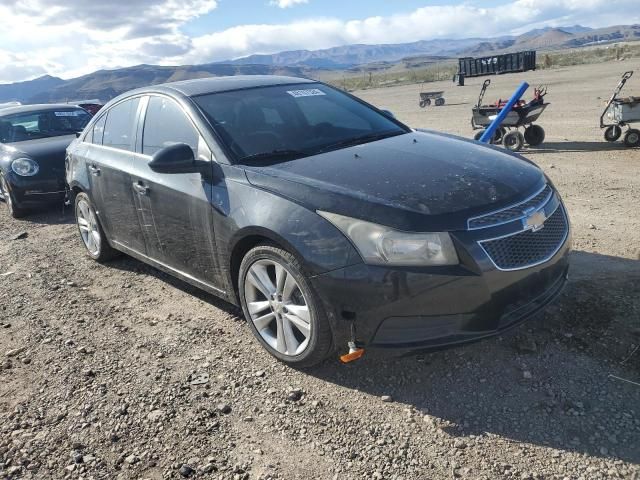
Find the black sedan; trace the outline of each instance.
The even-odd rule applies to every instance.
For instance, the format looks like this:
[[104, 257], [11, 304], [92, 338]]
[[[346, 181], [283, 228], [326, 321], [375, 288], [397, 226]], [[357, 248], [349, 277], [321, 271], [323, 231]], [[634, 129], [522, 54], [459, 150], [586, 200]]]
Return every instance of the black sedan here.
[[9, 107], [0, 110], [0, 197], [5, 203], [11, 215], [17, 218], [25, 215], [29, 210], [59, 203], [64, 199], [65, 192], [64, 162], [66, 149], [74, 138], [76, 133], [82, 131], [91, 118], [90, 114], [81, 108], [64, 104], [62, 105], [34, 105]]
[[273, 76], [252, 76], [193, 80], [146, 88], [126, 93], [105, 106], [68, 150], [67, 180], [75, 196], [75, 210], [80, 236], [91, 258], [105, 262], [119, 250], [242, 307], [253, 334], [268, 351], [282, 361], [301, 366], [317, 363], [336, 350], [353, 353], [345, 361], [362, 354], [362, 347], [435, 348], [477, 340], [501, 332], [537, 312], [561, 291], [567, 276], [571, 226], [558, 192], [540, 169], [522, 157], [474, 142], [435, 132], [413, 130], [382, 111], [332, 87], [310, 80]]

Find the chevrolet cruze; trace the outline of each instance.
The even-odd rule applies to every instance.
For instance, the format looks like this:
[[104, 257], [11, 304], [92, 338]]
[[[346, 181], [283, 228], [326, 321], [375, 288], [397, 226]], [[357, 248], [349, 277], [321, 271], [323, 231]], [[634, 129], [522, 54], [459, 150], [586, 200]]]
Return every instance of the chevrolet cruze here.
[[413, 349], [436, 348], [478, 340], [512, 327], [541, 309], [559, 294], [567, 278], [571, 226], [559, 194], [540, 169], [522, 157], [472, 141], [430, 131], [412, 130], [387, 113], [330, 86], [307, 79], [272, 76], [242, 76], [193, 80], [150, 87], [125, 93], [105, 105], [67, 150], [67, 183], [74, 197], [77, 227], [90, 257], [102, 263], [121, 251], [241, 307], [256, 340], [279, 360], [302, 367], [318, 363], [337, 350], [357, 355], [365, 347]]

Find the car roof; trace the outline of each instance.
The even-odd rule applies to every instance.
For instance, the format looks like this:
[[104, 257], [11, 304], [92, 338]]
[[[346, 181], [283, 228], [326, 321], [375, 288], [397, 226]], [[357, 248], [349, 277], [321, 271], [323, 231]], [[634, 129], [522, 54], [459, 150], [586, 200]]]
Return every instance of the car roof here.
[[45, 111], [53, 111], [63, 109], [76, 109], [83, 110], [82, 108], [72, 104], [35, 104], [31, 105], [23, 105], [11, 107], [4, 108], [0, 109], [0, 118], [9, 115], [23, 113], [27, 113]]
[[135, 90], [135, 93], [156, 92], [178, 92], [186, 96], [191, 97], [205, 94], [251, 88], [293, 84], [310, 83], [317, 83], [317, 81], [305, 78], [301, 78], [285, 76], [267, 75], [239, 75], [237, 76], [228, 76], [194, 79], [162, 84], [143, 88]]

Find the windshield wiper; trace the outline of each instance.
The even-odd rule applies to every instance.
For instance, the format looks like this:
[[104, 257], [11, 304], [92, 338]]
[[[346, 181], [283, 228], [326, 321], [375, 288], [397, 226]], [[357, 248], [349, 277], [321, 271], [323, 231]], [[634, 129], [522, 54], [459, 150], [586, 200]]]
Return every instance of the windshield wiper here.
[[270, 152], [261, 152], [245, 156], [239, 159], [240, 162], [256, 160], [260, 160], [283, 159], [287, 158], [290, 159], [297, 158], [308, 155], [308, 153], [303, 151], [290, 149], [282, 149], [280, 150], [274, 150]]
[[316, 153], [322, 153], [327, 151], [345, 147], [354, 146], [399, 135], [407, 132], [400, 130], [390, 132], [390, 131], [366, 134], [366, 135], [359, 136], [346, 139], [330, 144], [321, 149]]

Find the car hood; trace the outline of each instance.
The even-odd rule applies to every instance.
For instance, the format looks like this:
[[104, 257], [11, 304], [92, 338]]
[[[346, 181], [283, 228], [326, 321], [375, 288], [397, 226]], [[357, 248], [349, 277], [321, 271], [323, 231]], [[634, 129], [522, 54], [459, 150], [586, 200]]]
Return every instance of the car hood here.
[[546, 180], [541, 170], [526, 159], [498, 148], [485, 146], [473, 141], [434, 132], [417, 131], [410, 133], [366, 144], [289, 161], [266, 165], [245, 166], [249, 182], [258, 187], [278, 193], [315, 210], [324, 210], [386, 225], [405, 231], [465, 230], [467, 218], [498, 209], [522, 200], [540, 188]]
[[55, 137], [31, 140], [6, 144], [3, 149], [14, 158], [25, 156], [33, 159], [40, 163], [59, 163], [64, 164], [65, 152], [70, 143], [75, 139], [75, 134]]

